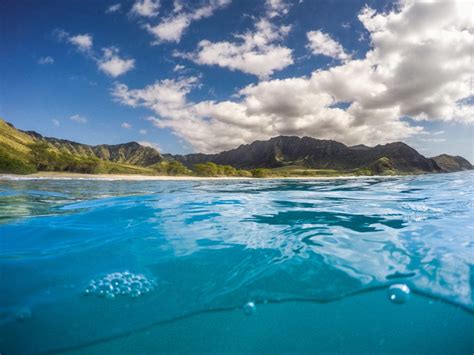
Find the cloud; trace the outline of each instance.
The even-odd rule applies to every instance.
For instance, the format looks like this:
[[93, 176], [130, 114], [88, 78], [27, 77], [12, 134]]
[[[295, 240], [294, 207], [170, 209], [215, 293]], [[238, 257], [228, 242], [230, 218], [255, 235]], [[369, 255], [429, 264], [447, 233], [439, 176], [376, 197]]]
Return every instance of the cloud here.
[[56, 119], [52, 119], [51, 121], [55, 127], [59, 127], [60, 125], [60, 121]]
[[[348, 59], [328, 69], [315, 69], [311, 75], [284, 79], [269, 80], [243, 87], [232, 100], [189, 102], [186, 97], [198, 84], [198, 79], [194, 77], [175, 80], [163, 80], [140, 89], [129, 89], [126, 85], [117, 84], [112, 92], [115, 99], [125, 105], [150, 109], [156, 116], [149, 119], [156, 127], [172, 129], [175, 134], [191, 143], [195, 150], [210, 153], [232, 148], [242, 144], [279, 135], [311, 136], [322, 139], [334, 139], [350, 145], [362, 143], [370, 145], [403, 139], [424, 132], [416, 121], [454, 121], [467, 124], [474, 123], [473, 95], [470, 86], [474, 71], [472, 56], [474, 49], [474, 25], [470, 16], [471, 5], [461, 1], [444, 1], [432, 2], [406, 1], [386, 12], [378, 12], [368, 7], [363, 8], [359, 15], [371, 47], [362, 59]], [[228, 52], [221, 50], [222, 55], [228, 56]], [[254, 70], [261, 76], [265, 72]]]
[[77, 114], [75, 115], [73, 115], [69, 117], [69, 119], [75, 122], [80, 123], [82, 124], [87, 123], [87, 119], [84, 117]]
[[276, 26], [272, 24], [266, 19], [260, 19], [255, 25], [255, 31], [237, 35], [236, 42], [223, 41], [221, 42], [212, 42], [205, 40], [199, 42], [197, 50], [192, 53], [178, 53], [177, 55], [193, 61], [198, 64], [205, 65], [215, 65], [233, 70], [238, 70], [250, 74], [255, 75], [262, 79], [270, 77], [273, 73], [286, 67], [293, 63], [292, 50], [275, 43], [286, 37], [291, 28], [288, 26]]
[[290, 6], [290, 5], [287, 1], [283, 0], [266, 0], [265, 4], [267, 12], [267, 17], [272, 18], [285, 15], [289, 12]]
[[183, 65], [177, 64], [173, 69], [174, 72], [179, 72], [184, 70], [185, 68], [185, 66]]
[[138, 143], [142, 146], [152, 148], [158, 151], [161, 151], [161, 148], [158, 143], [147, 141], [138, 141]]
[[114, 4], [110, 6], [106, 9], [106, 13], [114, 13], [120, 11], [121, 7], [121, 4], [119, 3], [115, 3], [117, 4]]
[[147, 25], [148, 31], [154, 35], [158, 40], [154, 43], [171, 42], [179, 42], [185, 30], [189, 27], [191, 23], [188, 17], [184, 15], [180, 15], [175, 17], [171, 17], [164, 20], [161, 23], [154, 27]]
[[145, 135], [149, 132], [145, 129], [140, 129], [139, 132], [140, 134]]
[[64, 41], [68, 39], [69, 37], [69, 33], [60, 28], [55, 28], [52, 32], [53, 36], [59, 41]]
[[136, 15], [150, 18], [153, 17], [157, 16], [159, 13], [160, 1], [158, 0], [136, 0], [133, 6], [132, 7], [131, 12]]
[[126, 122], [123, 122], [121, 125], [122, 128], [127, 129], [131, 129], [132, 127], [132, 125]]
[[182, 3], [179, 1], [174, 1], [174, 10], [172, 15], [162, 20], [159, 24], [154, 26], [148, 24], [144, 27], [156, 38], [155, 44], [159, 44], [165, 42], [174, 42], [178, 43], [183, 35], [186, 29], [195, 21], [212, 16], [215, 11], [228, 5], [232, 0], [207, 0], [206, 4], [191, 11], [183, 11]]
[[[198, 77], [190, 77], [178, 80], [166, 79], [155, 83], [139, 90], [131, 90], [124, 84], [116, 84], [112, 90], [112, 94], [118, 102], [128, 106], [137, 107], [144, 106], [164, 117], [172, 116], [179, 117], [180, 113], [188, 104], [185, 97], [198, 82]], [[147, 117], [149, 121], [156, 120], [152, 117]]]
[[97, 60], [99, 69], [108, 75], [115, 78], [126, 73], [131, 70], [135, 67], [135, 59], [123, 59], [118, 56], [119, 50], [114, 47], [103, 48], [103, 57]]
[[315, 55], [322, 55], [326, 56], [343, 61], [350, 59], [350, 56], [345, 52], [343, 47], [328, 34], [324, 33], [319, 30], [315, 31], [311, 31], [307, 33], [307, 38], [309, 42], [307, 46], [311, 51]]
[[87, 34], [81, 34], [73, 36], [72, 36], [68, 38], [68, 41], [74, 45], [81, 51], [86, 52], [92, 49], [93, 41], [93, 39], [91, 35]]
[[47, 57], [42, 57], [38, 59], [38, 63], [42, 65], [54, 64], [54, 59], [50, 56], [45, 56]]
[[83, 34], [72, 36], [67, 32], [57, 28], [54, 33], [59, 40], [68, 42], [75, 45], [86, 57], [96, 62], [99, 69], [110, 77], [115, 78], [126, 73], [135, 68], [135, 60], [131, 58], [127, 59], [124, 59], [119, 56], [119, 49], [115, 47], [110, 47], [102, 48], [102, 53], [98, 54], [93, 48], [93, 39], [91, 35], [87, 34]]
[[182, 0], [174, 0], [173, 3], [173, 12], [177, 13], [182, 11], [183, 9], [183, 5]]
[[472, 55], [474, 48], [474, 27], [471, 16], [472, 4], [460, 1], [441, 1], [432, 3], [424, 2], [406, 2], [400, 12], [393, 11], [386, 14], [378, 14], [371, 8], [364, 8], [359, 17], [371, 36], [371, 41], [374, 48], [367, 56], [366, 63], [372, 65], [373, 80], [384, 86], [384, 90], [374, 97], [367, 99], [366, 106], [375, 108], [392, 105], [398, 107], [401, 114], [417, 120], [435, 119], [449, 121], [474, 122], [474, 107], [462, 101], [473, 97], [470, 85], [474, 71], [472, 64]]
[[420, 138], [419, 140], [424, 142], [428, 142], [437, 143], [445, 142], [447, 140], [444, 138]]

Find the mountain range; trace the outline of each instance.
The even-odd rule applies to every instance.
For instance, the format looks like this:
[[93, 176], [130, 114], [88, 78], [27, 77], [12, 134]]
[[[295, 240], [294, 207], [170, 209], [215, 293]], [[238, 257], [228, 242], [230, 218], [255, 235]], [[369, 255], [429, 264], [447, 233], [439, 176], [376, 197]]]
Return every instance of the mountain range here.
[[99, 145], [93, 146], [57, 138], [45, 137], [33, 131], [23, 131], [0, 119], [0, 172], [6, 173], [25, 172], [32, 172], [36, 169], [31, 168], [32, 144], [44, 143], [48, 151], [55, 156], [60, 156], [78, 160], [91, 159], [95, 162], [100, 162], [106, 169], [98, 172], [115, 173], [130, 173], [153, 174], [159, 173], [158, 167], [174, 162], [179, 162], [192, 172], [197, 164], [211, 163], [228, 166], [238, 169], [252, 170], [257, 169], [271, 169], [276, 172], [291, 169], [298, 171], [331, 171], [348, 174], [352, 173], [373, 175], [384, 174], [412, 174], [450, 172], [473, 169], [472, 165], [463, 157], [444, 154], [430, 158], [425, 157], [406, 144], [398, 142], [370, 147], [364, 145], [350, 146], [331, 140], [321, 140], [309, 137], [280, 136], [264, 141], [258, 141], [216, 154], [194, 154], [180, 155], [162, 154], [153, 148], [144, 146], [134, 142], [112, 145]]
[[277, 168], [294, 165], [317, 169], [328, 169], [342, 171], [349, 171], [364, 167], [368, 167], [382, 158], [388, 158], [396, 171], [406, 173], [438, 172], [442, 170], [433, 159], [426, 158], [404, 143], [399, 142], [363, 149], [358, 146], [352, 148], [338, 142], [329, 140], [320, 140], [308, 137], [279, 136], [266, 141], [256, 141], [247, 145], [242, 145], [235, 149], [211, 155], [201, 154], [190, 154], [182, 156], [171, 156], [189, 167], [195, 164], [209, 161], [222, 165], [229, 165], [239, 168], [247, 169], [264, 168]]

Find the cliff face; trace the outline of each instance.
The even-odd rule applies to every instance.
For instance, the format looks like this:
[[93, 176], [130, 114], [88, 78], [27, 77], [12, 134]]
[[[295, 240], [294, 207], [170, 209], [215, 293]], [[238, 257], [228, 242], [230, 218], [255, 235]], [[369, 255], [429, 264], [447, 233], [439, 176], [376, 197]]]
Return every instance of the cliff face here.
[[289, 165], [302, 165], [309, 168], [321, 169], [350, 170], [369, 166], [384, 157], [388, 158], [395, 169], [400, 172], [407, 173], [438, 172], [442, 170], [433, 160], [426, 158], [404, 143], [399, 142], [376, 146], [372, 148], [364, 146], [349, 147], [339, 142], [328, 140], [319, 140], [308, 137], [301, 138], [297, 137], [279, 136], [266, 141], [257, 141], [248, 145], [243, 145], [235, 149], [216, 154], [192, 154], [181, 156], [171, 156], [175, 159], [190, 167], [196, 163], [211, 162], [222, 165], [231, 165], [235, 167], [248, 169], [259, 168], [274, 168]]

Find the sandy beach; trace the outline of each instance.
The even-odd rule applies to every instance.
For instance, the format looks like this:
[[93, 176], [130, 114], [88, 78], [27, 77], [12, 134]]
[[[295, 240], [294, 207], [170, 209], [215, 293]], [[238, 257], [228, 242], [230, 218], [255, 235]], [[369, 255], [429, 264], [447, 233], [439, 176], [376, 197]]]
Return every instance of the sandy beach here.
[[134, 175], [106, 174], [86, 174], [72, 173], [50, 172], [42, 172], [26, 175], [4, 174], [0, 175], [0, 180], [44, 180], [48, 179], [55, 180], [97, 180], [120, 181], [182, 181], [205, 180], [291, 180], [326, 180], [349, 179], [378, 178], [391, 178], [399, 176], [350, 176], [346, 175], [336, 176], [310, 176], [288, 177], [267, 177], [263, 178], [243, 177], [209, 177], [187, 176], [155, 176], [132, 174]]
[[126, 174], [89, 174], [71, 173], [49, 172], [43, 172], [26, 175], [22, 175], [8, 174], [0, 175], [0, 179], [23, 179], [27, 180], [30, 179], [32, 180], [39, 179], [76, 180], [100, 180], [123, 181], [161, 181], [190, 180], [233, 180], [252, 179], [254, 178], [238, 177], [207, 177], [185, 176], [157, 176], [133, 174], [128, 175]]

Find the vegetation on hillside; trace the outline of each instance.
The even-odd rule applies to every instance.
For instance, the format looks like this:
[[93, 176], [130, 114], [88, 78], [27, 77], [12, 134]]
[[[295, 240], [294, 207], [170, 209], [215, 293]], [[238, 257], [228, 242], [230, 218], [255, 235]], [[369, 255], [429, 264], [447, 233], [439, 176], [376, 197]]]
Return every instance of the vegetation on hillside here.
[[255, 169], [254, 168], [251, 172], [252, 176], [256, 178], [263, 178], [271, 176], [271, 169], [259, 168]]
[[371, 176], [376, 175], [380, 176], [395, 175], [397, 174], [397, 172], [393, 165], [393, 163], [390, 158], [384, 157], [378, 158], [378, 160], [366, 167], [355, 170], [355, 175]]
[[187, 175], [191, 175], [192, 171], [190, 170], [181, 163], [177, 161], [170, 160], [170, 161], [163, 160], [161, 162], [151, 166], [151, 168], [155, 170], [157, 174], [163, 175], [176, 176]]
[[100, 172], [101, 162], [98, 158], [87, 156], [75, 156], [67, 152], [58, 151], [52, 150], [49, 144], [45, 142], [40, 141], [34, 143], [29, 146], [31, 150], [30, 155], [30, 161], [38, 171], [52, 171], [69, 172], [95, 174]]
[[250, 177], [253, 175], [249, 171], [245, 170], [237, 169], [229, 165], [218, 165], [211, 162], [206, 162], [208, 163], [195, 164], [193, 168], [194, 173], [198, 176], [209, 177], [217, 177], [221, 176], [228, 177]]
[[36, 171], [35, 167], [27, 161], [17, 157], [11, 155], [4, 149], [0, 146], [0, 173], [24, 174], [28, 174], [33, 173]]
[[29, 150], [28, 145], [34, 142], [33, 138], [26, 134], [17, 130], [13, 127], [4, 121], [0, 119], [0, 173], [4, 173], [27, 174], [35, 171], [35, 167], [29, 162]]

